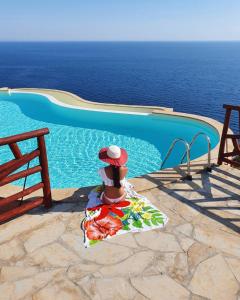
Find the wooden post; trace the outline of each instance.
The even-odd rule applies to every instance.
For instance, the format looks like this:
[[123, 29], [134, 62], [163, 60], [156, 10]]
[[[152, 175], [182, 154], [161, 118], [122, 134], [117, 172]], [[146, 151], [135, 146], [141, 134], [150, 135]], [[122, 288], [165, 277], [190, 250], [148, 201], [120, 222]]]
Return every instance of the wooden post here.
[[50, 184], [48, 168], [47, 155], [45, 143], [44, 136], [39, 136], [38, 139], [38, 147], [40, 151], [39, 161], [42, 168], [41, 175], [42, 181], [44, 185], [43, 188], [44, 200], [44, 204], [46, 208], [50, 208], [52, 205], [52, 200]]
[[[240, 106], [224, 105], [223, 104], [223, 108], [227, 110], [226, 111], [223, 129], [221, 139], [219, 150], [218, 163], [220, 165], [224, 162], [229, 164], [232, 166], [240, 167], [240, 163], [233, 158], [236, 156], [240, 156], [240, 145], [238, 141], [240, 137], [240, 134], [228, 134], [228, 132], [230, 120], [232, 110], [237, 111], [238, 111], [238, 115], [239, 119], [238, 122], [239, 128], [240, 130]], [[225, 144], [228, 138], [229, 139], [231, 140], [233, 145], [233, 151], [229, 152], [225, 152]], [[232, 159], [228, 159], [231, 158], [232, 156]]]
[[[222, 134], [220, 145], [219, 152], [218, 161], [218, 165], [221, 165], [223, 161], [224, 155], [225, 146], [226, 136], [228, 131], [230, 119], [231, 113], [231, 109], [229, 108], [225, 108], [227, 109], [226, 112], [224, 123]], [[226, 107], [224, 106], [223, 106], [224, 108]]]

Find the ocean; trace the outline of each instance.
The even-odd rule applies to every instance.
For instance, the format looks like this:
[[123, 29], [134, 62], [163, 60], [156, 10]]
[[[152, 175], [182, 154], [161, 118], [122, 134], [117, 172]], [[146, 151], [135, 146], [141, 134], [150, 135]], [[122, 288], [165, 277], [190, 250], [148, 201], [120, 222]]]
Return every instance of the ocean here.
[[[0, 86], [7, 86], [12, 88], [21, 87], [50, 88], [70, 91], [86, 99], [99, 102], [165, 106], [174, 108], [175, 111], [198, 114], [211, 117], [223, 122], [224, 112], [222, 107], [224, 103], [240, 105], [240, 42], [0, 42]], [[232, 128], [237, 129], [237, 121], [235, 116]]]

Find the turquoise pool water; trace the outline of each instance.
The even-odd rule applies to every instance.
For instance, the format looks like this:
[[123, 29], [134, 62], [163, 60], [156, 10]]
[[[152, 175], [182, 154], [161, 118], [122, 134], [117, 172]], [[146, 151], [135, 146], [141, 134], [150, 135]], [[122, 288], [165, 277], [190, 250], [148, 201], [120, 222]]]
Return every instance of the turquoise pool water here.
[[[209, 135], [212, 143], [212, 148], [216, 146], [219, 140], [218, 132], [211, 126], [199, 121], [180, 117], [152, 115], [139, 115], [103, 112], [82, 110], [59, 106], [49, 101], [42, 95], [26, 93], [14, 93], [10, 94], [0, 91], [0, 137], [3, 137], [45, 127], [50, 128], [50, 134], [46, 137], [51, 183], [52, 188], [80, 187], [98, 184], [100, 180], [97, 174], [97, 169], [104, 165], [98, 159], [98, 150], [102, 147], [115, 144], [126, 149], [129, 155], [128, 168], [129, 166], [129, 177], [133, 177], [158, 170], [163, 159], [170, 145], [177, 136], [190, 141], [197, 132], [202, 131]], [[196, 158], [207, 152], [207, 144], [202, 136], [193, 147], [191, 153], [191, 159]], [[180, 145], [174, 150], [165, 167], [177, 165], [184, 151], [184, 147]], [[13, 156], [8, 147], [0, 147], [0, 165]], [[23, 153], [35, 148], [37, 143], [30, 141], [19, 143]], [[37, 175], [28, 177], [27, 185], [34, 183]], [[22, 185], [22, 180], [15, 183]]]

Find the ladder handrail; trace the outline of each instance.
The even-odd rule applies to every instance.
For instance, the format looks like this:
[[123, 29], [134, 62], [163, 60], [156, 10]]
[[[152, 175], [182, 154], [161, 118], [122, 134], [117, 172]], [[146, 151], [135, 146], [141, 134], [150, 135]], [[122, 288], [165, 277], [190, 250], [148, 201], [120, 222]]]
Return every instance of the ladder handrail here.
[[[195, 142], [199, 136], [204, 136], [208, 144], [208, 169], [211, 169], [211, 142], [210, 138], [206, 133], [202, 132], [197, 132], [199, 133], [195, 134], [191, 141], [189, 145], [190, 147], [190, 152], [191, 150], [191, 149]], [[185, 159], [186, 155], [186, 152], [185, 152], [181, 160], [181, 164], [182, 164], [184, 159]]]
[[187, 177], [190, 178], [191, 178], [190, 167], [190, 148], [189, 143], [185, 140], [181, 138], [176, 138], [172, 143], [170, 146], [166, 156], [165, 157], [165, 158], [161, 164], [161, 169], [160, 167], [161, 171], [163, 167], [169, 157], [172, 152], [172, 151], [177, 143], [180, 142], [184, 144], [186, 149], [187, 161]]

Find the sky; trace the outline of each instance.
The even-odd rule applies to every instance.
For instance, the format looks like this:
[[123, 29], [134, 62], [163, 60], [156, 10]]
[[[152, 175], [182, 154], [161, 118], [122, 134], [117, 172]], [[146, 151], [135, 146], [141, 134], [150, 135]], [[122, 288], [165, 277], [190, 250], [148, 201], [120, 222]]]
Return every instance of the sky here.
[[203, 41], [240, 40], [240, 0], [0, 0], [0, 41]]

